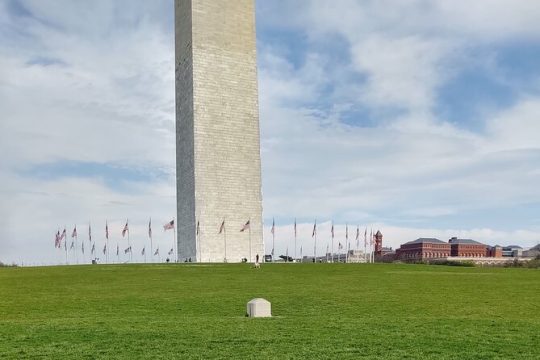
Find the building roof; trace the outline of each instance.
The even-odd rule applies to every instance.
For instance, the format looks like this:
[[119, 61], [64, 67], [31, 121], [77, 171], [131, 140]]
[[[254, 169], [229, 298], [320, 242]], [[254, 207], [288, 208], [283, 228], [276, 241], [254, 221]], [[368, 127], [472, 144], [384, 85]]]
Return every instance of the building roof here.
[[519, 249], [523, 249], [521, 246], [517, 245], [509, 245], [504, 247], [507, 247], [505, 248]]
[[446, 242], [440, 240], [435, 238], [419, 238], [413, 241], [410, 241], [402, 245], [413, 244], [429, 243], [442, 244], [446, 244]]
[[450, 239], [449, 238], [449, 243], [452, 244], [461, 244], [480, 245], [485, 245], [477, 241], [470, 239], [459, 239], [455, 237], [454, 237]]

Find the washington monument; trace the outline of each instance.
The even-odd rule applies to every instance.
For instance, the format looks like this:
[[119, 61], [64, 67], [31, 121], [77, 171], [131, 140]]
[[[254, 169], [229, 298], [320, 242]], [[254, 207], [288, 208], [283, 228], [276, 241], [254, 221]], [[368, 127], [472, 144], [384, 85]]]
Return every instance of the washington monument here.
[[179, 261], [224, 262], [239, 262], [244, 258], [254, 262], [256, 255], [263, 257], [260, 148], [254, 0], [175, 0], [176, 140], [177, 182], [177, 245]]

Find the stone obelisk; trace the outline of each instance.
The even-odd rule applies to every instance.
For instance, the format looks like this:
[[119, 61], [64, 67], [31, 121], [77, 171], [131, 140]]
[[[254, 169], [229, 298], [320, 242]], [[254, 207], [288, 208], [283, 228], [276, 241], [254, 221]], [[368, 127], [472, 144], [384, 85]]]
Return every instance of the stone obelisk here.
[[177, 227], [178, 261], [226, 262], [254, 261], [257, 254], [263, 260], [264, 250], [262, 231], [261, 176], [255, 24], [254, 0], [175, 0], [176, 135], [177, 179]]

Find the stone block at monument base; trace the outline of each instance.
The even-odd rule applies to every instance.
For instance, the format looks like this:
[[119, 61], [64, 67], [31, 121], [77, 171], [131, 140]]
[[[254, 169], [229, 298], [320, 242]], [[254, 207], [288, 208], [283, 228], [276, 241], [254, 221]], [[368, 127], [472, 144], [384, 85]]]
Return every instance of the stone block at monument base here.
[[247, 317], [271, 317], [271, 303], [265, 299], [259, 298], [255, 298], [247, 303]]

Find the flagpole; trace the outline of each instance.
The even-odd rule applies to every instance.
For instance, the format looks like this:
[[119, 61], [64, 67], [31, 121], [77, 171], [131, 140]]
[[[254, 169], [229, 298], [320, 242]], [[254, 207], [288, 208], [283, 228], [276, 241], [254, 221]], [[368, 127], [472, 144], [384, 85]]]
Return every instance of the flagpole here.
[[[178, 258], [179, 260], [177, 248], [176, 230], [176, 222], [175, 222], [175, 226], [173, 226], [173, 248], [175, 253], [176, 259], [176, 263], [178, 263]], [[173, 221], [175, 221], [175, 220], [173, 217]]]
[[226, 234], [226, 230], [225, 219], [223, 220], [223, 224], [224, 242], [224, 262], [227, 263], [227, 247]]
[[66, 265], [70, 264], [69, 263], [68, 259], [67, 244], [67, 231], [65, 226], [64, 231], [66, 231], [65, 236], [65, 240], [64, 245], [65, 249], [66, 261]]
[[334, 252], [333, 254], [334, 246], [334, 225], [332, 221], [332, 232], [331, 236], [332, 234], [331, 245], [331, 255], [332, 259], [331, 260], [333, 264], [334, 261]]
[[272, 235], [273, 239], [272, 248], [272, 261], [274, 264], [275, 260], [274, 258], [275, 246], [275, 222], [273, 218]]
[[367, 255], [367, 246], [366, 248], [367, 242], [367, 238], [366, 240], [367, 232], [367, 228], [365, 228], [364, 239], [364, 256], [365, 262], [368, 262]]
[[75, 236], [75, 246], [76, 260], [77, 264], [79, 264], [78, 251], [77, 252], [78, 246], [78, 233], [76, 233]]
[[106, 247], [107, 245], [106, 252], [106, 261], [108, 265], [109, 263], [109, 250], [108, 227], [108, 222], [106, 219]]
[[[130, 250], [130, 264], [132, 261], [132, 251], [130, 241], [130, 235], [129, 224], [128, 227], [127, 231], [128, 237], [128, 247]], [[126, 224], [128, 224], [128, 221], [126, 221]]]
[[370, 262], [373, 263], [373, 232], [371, 227], [370, 236], [370, 244], [369, 242], [370, 250]]
[[249, 233], [249, 262], [252, 262], [252, 250], [251, 233], [251, 227], [250, 218], [248, 221], [249, 225], [248, 229]]
[[[154, 256], [153, 249], [153, 242], [151, 228], [151, 219], [150, 217], [149, 224], [149, 234], [151, 245], [151, 262], [153, 263]], [[146, 254], [145, 255], [146, 257]], [[146, 263], [146, 260], [145, 261]]]
[[314, 261], [312, 262], [316, 263], [316, 250], [317, 238], [316, 223], [316, 219], [315, 222], [314, 241], [315, 239], [314, 244]]
[[350, 247], [349, 245], [348, 232], [348, 224], [346, 224], [346, 252], [345, 263], [349, 262], [348, 261], [348, 255], [349, 257], [348, 251]]
[[294, 239], [295, 249], [294, 254], [295, 252], [295, 261], [297, 261], [297, 236], [296, 219], [295, 217], [294, 228]]
[[200, 220], [197, 220], [196, 225], [196, 254], [195, 261], [197, 262], [201, 262], [202, 260], [202, 255], [200, 239]]

